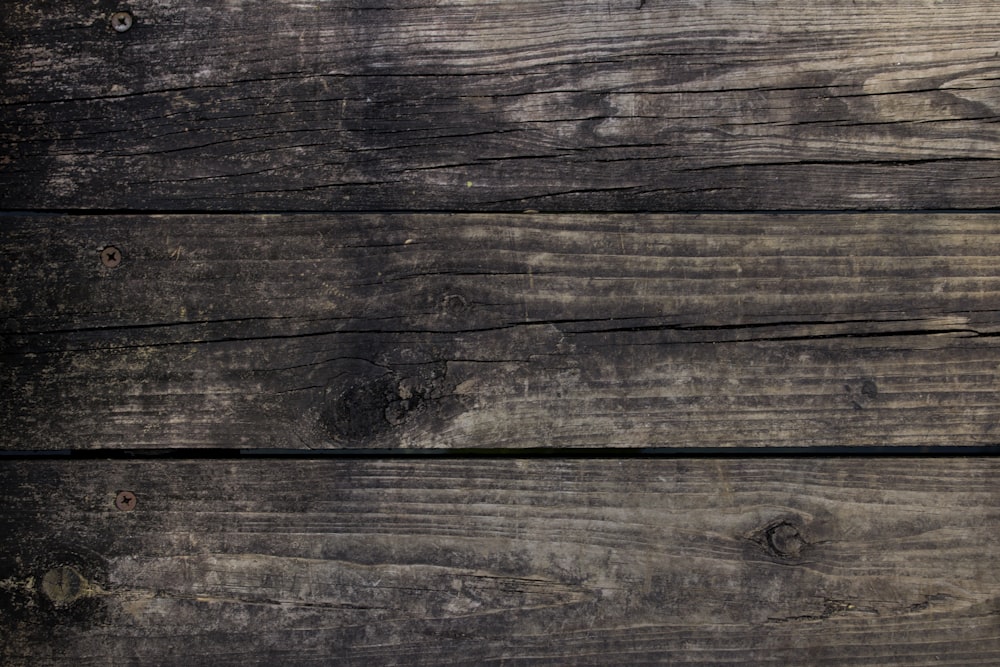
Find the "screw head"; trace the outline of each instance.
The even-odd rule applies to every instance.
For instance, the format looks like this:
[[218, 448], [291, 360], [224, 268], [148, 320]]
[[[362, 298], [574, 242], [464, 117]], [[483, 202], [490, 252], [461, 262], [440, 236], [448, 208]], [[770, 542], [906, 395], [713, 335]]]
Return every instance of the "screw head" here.
[[133, 17], [129, 12], [123, 11], [113, 13], [110, 17], [110, 24], [114, 30], [120, 33], [126, 32], [132, 27], [133, 21]]
[[115, 268], [120, 265], [122, 258], [122, 253], [116, 246], [108, 246], [101, 250], [100, 255], [101, 261], [104, 266], [110, 268]]
[[130, 491], [120, 491], [117, 495], [115, 501], [115, 507], [119, 510], [128, 512], [135, 509], [137, 501], [136, 495]]

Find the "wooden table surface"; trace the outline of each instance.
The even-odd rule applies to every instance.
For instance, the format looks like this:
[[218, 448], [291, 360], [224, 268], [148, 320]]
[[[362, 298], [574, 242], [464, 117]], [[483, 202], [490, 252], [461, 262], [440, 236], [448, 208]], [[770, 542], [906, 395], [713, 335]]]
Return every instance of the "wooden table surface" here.
[[1000, 665], [1000, 7], [991, 0], [581, 0], [321, 1], [21, 0], [0, 6], [0, 658], [2, 665], [837, 665]]

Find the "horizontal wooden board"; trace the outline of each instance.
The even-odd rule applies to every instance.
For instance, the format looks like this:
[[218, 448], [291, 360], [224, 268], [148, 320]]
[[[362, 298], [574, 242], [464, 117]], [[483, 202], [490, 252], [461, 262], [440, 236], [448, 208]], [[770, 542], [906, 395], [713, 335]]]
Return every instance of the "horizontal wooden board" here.
[[584, 0], [367, 2], [138, 0], [127, 4], [135, 19], [127, 33], [111, 30], [109, 16], [123, 7], [109, 0], [24, 0], [0, 8], [0, 207], [12, 209], [253, 210], [642, 210], [996, 208], [1000, 175], [999, 6], [992, 0], [803, 0], [773, 3], [744, 0]]
[[[156, 447], [412, 448], [978, 445], [995, 444], [1000, 402], [998, 320], [1000, 289], [1000, 215], [774, 215], [604, 216], [560, 215], [6, 216], [0, 226], [0, 302], [2, 306], [0, 443], [6, 450]], [[116, 268], [104, 267], [98, 253], [111, 243], [124, 257]]]
[[[1000, 462], [995, 459], [794, 459], [541, 461], [537, 460], [370, 460], [193, 462], [22, 462], [0, 465], [0, 657], [5, 665], [183, 664], [188, 665], [305, 664], [596, 664], [993, 665], [1000, 662]], [[124, 489], [136, 494], [130, 512], [115, 509], [116, 495]]]

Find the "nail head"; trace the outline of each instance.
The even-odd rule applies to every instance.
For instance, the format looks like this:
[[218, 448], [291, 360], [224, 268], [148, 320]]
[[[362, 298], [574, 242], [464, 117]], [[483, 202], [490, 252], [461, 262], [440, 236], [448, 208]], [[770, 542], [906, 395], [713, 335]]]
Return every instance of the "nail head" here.
[[128, 31], [132, 27], [133, 21], [133, 16], [128, 12], [120, 11], [112, 14], [110, 18], [110, 22], [113, 29], [118, 32], [121, 33]]
[[122, 258], [122, 253], [116, 246], [107, 246], [100, 252], [101, 261], [104, 266], [110, 268], [115, 268], [120, 265]]
[[115, 502], [116, 508], [122, 511], [131, 511], [135, 509], [137, 501], [137, 499], [134, 493], [130, 491], [122, 491], [117, 494]]

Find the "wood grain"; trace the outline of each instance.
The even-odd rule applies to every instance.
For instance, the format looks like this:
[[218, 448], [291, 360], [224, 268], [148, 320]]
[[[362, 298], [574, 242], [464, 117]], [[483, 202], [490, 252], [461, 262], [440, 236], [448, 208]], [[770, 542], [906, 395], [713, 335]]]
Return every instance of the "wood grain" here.
[[28, 0], [0, 8], [0, 207], [8, 209], [253, 210], [702, 210], [996, 208], [1000, 175], [998, 43], [1000, 8], [991, 0], [944, 3], [937, 0], [665, 1], [657, 0], [370, 2], [140, 0], [130, 4], [136, 24], [125, 34], [110, 30], [108, 16], [122, 7], [113, 2]]
[[[1000, 289], [1000, 216], [982, 214], [890, 215], [390, 215], [6, 216], [0, 232], [0, 296], [2, 307], [0, 444], [9, 450], [171, 447], [381, 448], [955, 446], [995, 444], [1000, 394], [997, 332]], [[114, 270], [102, 266], [97, 253], [112, 243], [125, 258]]]
[[[0, 465], [0, 526], [7, 545], [0, 551], [0, 655], [5, 665], [98, 664], [622, 664], [936, 665], [988, 665], [1000, 662], [1000, 498], [997, 459], [794, 459], [514, 460], [140, 461], [17, 462]], [[123, 488], [137, 493], [134, 512], [115, 510], [114, 495]]]

